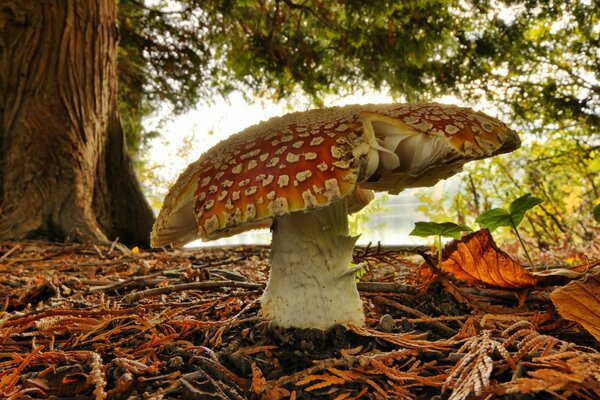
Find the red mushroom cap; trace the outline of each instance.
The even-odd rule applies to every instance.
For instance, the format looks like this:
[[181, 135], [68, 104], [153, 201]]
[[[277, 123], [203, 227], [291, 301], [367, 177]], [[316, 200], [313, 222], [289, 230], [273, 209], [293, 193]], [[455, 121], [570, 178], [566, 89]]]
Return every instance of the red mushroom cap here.
[[250, 127], [213, 147], [185, 170], [167, 196], [152, 233], [152, 245], [181, 244], [196, 238], [213, 239], [256, 228], [270, 226], [273, 218], [293, 212], [305, 212], [328, 205], [353, 193], [357, 186], [396, 193], [407, 187], [430, 185], [457, 172], [465, 162], [513, 150], [520, 145], [517, 134], [496, 119], [466, 108], [429, 103], [425, 104], [357, 105], [313, 110], [288, 114]]

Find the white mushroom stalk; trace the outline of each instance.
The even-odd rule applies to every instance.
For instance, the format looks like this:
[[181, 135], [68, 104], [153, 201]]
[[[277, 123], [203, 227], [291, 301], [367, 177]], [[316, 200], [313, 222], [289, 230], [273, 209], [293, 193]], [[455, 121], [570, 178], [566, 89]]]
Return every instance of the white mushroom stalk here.
[[516, 133], [494, 118], [469, 109], [437, 104], [391, 104], [340, 107], [288, 114], [250, 127], [215, 146], [184, 171], [168, 194], [154, 227], [151, 238], [153, 246], [180, 245], [198, 238], [210, 240], [261, 227], [273, 227], [270, 280], [261, 300], [261, 312], [279, 326], [326, 329], [334, 325], [362, 325], [365, 319], [354, 279], [354, 271], [350, 266], [355, 239], [348, 236], [347, 213], [359, 210], [373, 198], [371, 190], [397, 193], [406, 188], [431, 185], [458, 172], [466, 162], [514, 150], [521, 144]]
[[261, 314], [272, 319], [275, 324], [282, 327], [313, 328], [325, 330], [335, 324], [363, 326], [364, 322], [363, 306], [356, 287], [354, 271], [350, 268], [353, 250], [357, 237], [349, 237], [348, 232], [348, 217], [345, 200], [311, 213], [292, 213], [278, 218], [273, 228], [272, 246], [270, 259], [271, 269], [267, 286], [261, 300]]

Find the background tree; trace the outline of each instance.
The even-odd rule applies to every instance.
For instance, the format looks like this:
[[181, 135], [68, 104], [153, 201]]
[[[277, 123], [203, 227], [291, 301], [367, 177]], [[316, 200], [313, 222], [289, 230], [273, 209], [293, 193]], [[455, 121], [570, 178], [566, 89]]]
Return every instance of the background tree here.
[[67, 238], [104, 240], [117, 237], [127, 243], [146, 243], [153, 219], [152, 213], [141, 191], [127, 154], [118, 112], [117, 83], [117, 44], [116, 5], [114, 0], [91, 0], [15, 1], [1, 0], [0, 5], [0, 240], [42, 235], [60, 239]]
[[[521, 194], [531, 192], [545, 200], [538, 213], [530, 215], [528, 230], [542, 248], [547, 243], [570, 245], [589, 241], [596, 229], [588, 222], [592, 207], [599, 198], [600, 142], [598, 123], [600, 116], [599, 54], [600, 12], [597, 2], [516, 0], [506, 1], [392, 1], [372, 2], [350, 1], [229, 1], [224, 2], [202, 1], [180, 1], [175, 8], [166, 9], [164, 5], [145, 7], [137, 1], [129, 2], [130, 9], [146, 17], [129, 21], [127, 37], [134, 39], [142, 67], [130, 70], [143, 72], [151, 99], [170, 102], [175, 111], [184, 109], [198, 97], [204, 100], [236, 90], [263, 97], [284, 98], [298, 92], [307, 93], [318, 106], [324, 94], [355, 92], [367, 86], [386, 90], [404, 100], [426, 100], [445, 94], [452, 94], [471, 104], [497, 110], [498, 116], [528, 135], [522, 151], [478, 165], [464, 178], [463, 190], [450, 201], [459, 220], [473, 219], [485, 209], [501, 205]], [[189, 84], [180, 86], [181, 76], [190, 77]], [[154, 21], [140, 30], [138, 22]], [[173, 50], [166, 57], [163, 52], [164, 45]], [[168, 32], [169, 40], [162, 40], [163, 32]], [[188, 54], [200, 56], [195, 62]]]

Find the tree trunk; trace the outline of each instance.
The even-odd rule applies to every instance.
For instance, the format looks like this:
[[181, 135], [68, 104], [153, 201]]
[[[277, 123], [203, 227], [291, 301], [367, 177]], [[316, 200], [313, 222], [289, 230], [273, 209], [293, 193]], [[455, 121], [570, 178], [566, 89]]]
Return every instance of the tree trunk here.
[[124, 138], [118, 114], [117, 83], [117, 33], [115, 0], [40, 0], [34, 1], [0, 0], [0, 240], [41, 237], [56, 239], [95, 240], [119, 239], [126, 244], [146, 245], [154, 216], [143, 195], [126, 151]]

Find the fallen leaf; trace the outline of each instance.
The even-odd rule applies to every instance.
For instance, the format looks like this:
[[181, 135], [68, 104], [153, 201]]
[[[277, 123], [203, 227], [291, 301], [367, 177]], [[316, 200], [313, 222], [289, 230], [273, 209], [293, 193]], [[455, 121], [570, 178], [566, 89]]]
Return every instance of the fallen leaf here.
[[584, 275], [595, 271], [593, 271], [596, 267], [600, 266], [600, 260], [593, 261], [589, 261], [579, 265], [573, 266], [568, 266], [548, 269], [544, 271], [536, 271], [533, 275], [537, 277], [553, 277], [557, 276], [564, 277], [571, 279], [575, 279], [580, 278]]
[[574, 281], [560, 288], [554, 290], [551, 294], [551, 300], [562, 317], [568, 320], [578, 322], [591, 334], [598, 340], [600, 340], [600, 281], [598, 277], [594, 276], [589, 276], [582, 280]]
[[488, 230], [483, 229], [474, 233], [467, 235], [460, 241], [453, 241], [446, 247], [445, 252], [449, 256], [441, 263], [441, 270], [462, 281], [473, 284], [479, 284], [483, 283], [492, 286], [504, 288], [522, 288], [535, 285], [537, 281], [524, 267], [514, 260], [506, 253], [497, 247]]
[[266, 380], [262, 372], [255, 362], [251, 362], [252, 376], [252, 383], [251, 388], [252, 392], [258, 394], [263, 391], [266, 384]]

